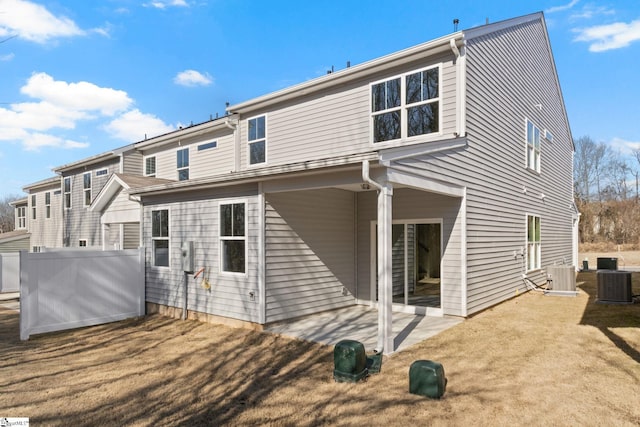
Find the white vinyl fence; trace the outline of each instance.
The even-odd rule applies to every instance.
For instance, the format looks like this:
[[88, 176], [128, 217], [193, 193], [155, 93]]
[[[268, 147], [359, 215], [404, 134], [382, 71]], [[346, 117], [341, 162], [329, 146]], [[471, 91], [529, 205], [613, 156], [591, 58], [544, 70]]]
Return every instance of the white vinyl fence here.
[[20, 255], [17, 251], [13, 253], [0, 253], [0, 293], [13, 292], [19, 292], [19, 275]]
[[100, 324], [145, 315], [144, 248], [115, 251], [101, 251], [85, 250], [32, 253], [20, 251], [20, 335], [22, 340], [27, 340], [31, 334], [48, 332]]

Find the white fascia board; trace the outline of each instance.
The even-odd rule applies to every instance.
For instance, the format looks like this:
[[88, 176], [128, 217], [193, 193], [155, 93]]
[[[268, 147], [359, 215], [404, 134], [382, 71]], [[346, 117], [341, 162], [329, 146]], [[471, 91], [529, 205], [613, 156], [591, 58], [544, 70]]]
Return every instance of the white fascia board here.
[[89, 208], [90, 211], [94, 211], [101, 212], [115, 196], [123, 189], [129, 189], [129, 186], [123, 181], [115, 174], [112, 174], [108, 181], [99, 193], [91, 204]]
[[23, 187], [23, 191], [28, 192], [30, 191], [28, 190], [34, 190], [41, 189], [52, 186], [58, 184], [56, 185], [60, 186], [60, 176], [56, 176], [30, 184], [27, 185]]
[[371, 75], [423, 58], [451, 50], [452, 39], [457, 45], [462, 46], [463, 32], [457, 32], [452, 34], [420, 44], [373, 60], [325, 75], [321, 77], [274, 92], [237, 104], [228, 107], [227, 111], [231, 113], [242, 113], [263, 108], [281, 102], [318, 92], [322, 90], [340, 85]]
[[380, 163], [385, 166], [390, 166], [391, 162], [404, 159], [418, 156], [427, 155], [449, 150], [466, 147], [467, 145], [467, 138], [457, 138], [436, 142], [431, 142], [393, 148], [380, 151]]
[[509, 19], [476, 27], [462, 31], [465, 40], [469, 40], [499, 31], [525, 23], [537, 20], [543, 20], [543, 16], [542, 12], [537, 12]]
[[378, 154], [374, 152], [362, 154], [288, 164], [247, 170], [210, 177], [183, 181], [179, 181], [128, 190], [130, 195], [154, 195], [208, 188], [212, 188], [247, 183], [265, 181], [280, 178], [285, 174], [300, 173], [317, 173], [326, 168], [345, 166], [360, 166], [363, 160], [378, 161]]
[[395, 184], [400, 184], [405, 186], [423, 191], [426, 191], [452, 197], [456, 197], [460, 198], [465, 196], [465, 187], [460, 186], [440, 181], [430, 179], [409, 173], [408, 172], [392, 168], [388, 168], [386, 174], [389, 181]]

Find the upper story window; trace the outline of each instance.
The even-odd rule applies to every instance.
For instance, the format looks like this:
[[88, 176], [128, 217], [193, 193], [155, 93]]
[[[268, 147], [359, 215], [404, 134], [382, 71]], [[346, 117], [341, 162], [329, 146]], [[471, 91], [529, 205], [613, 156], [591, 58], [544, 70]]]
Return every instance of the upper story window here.
[[26, 227], [26, 209], [25, 205], [17, 208], [17, 228], [20, 229], [25, 229]]
[[266, 162], [266, 116], [260, 116], [248, 120], [248, 134], [249, 164], [252, 165]]
[[36, 220], [36, 196], [35, 194], [31, 196], [31, 200], [32, 218], [34, 220]]
[[154, 177], [156, 176], [156, 158], [155, 156], [145, 157], [145, 167], [144, 174], [145, 176]]
[[371, 106], [373, 143], [404, 139], [432, 133], [440, 132], [440, 67], [436, 66], [379, 82], [371, 85]]
[[246, 249], [245, 202], [239, 203], [220, 204], [220, 235], [221, 271], [226, 272], [241, 273], [245, 273], [246, 269]]
[[217, 141], [209, 141], [211, 142], [204, 143], [197, 146], [197, 150], [200, 151], [202, 151], [215, 148], [217, 147]]
[[541, 268], [541, 222], [539, 216], [531, 215], [527, 215], [527, 271], [537, 270]]
[[72, 205], [71, 191], [72, 187], [71, 181], [71, 177], [65, 177], [63, 181], [64, 204], [64, 209], [71, 209]]
[[88, 172], [83, 174], [83, 203], [85, 207], [89, 206], [91, 203], [91, 197], [92, 199], [91, 190], [91, 172]]
[[538, 127], [534, 125], [530, 120], [526, 120], [526, 138], [527, 168], [540, 173], [540, 160], [541, 156], [540, 137], [540, 131]]
[[51, 193], [49, 192], [45, 192], [45, 216], [47, 219], [51, 218]]
[[108, 174], [108, 170], [107, 168], [103, 168], [96, 171], [95, 174], [97, 176], [104, 176]]
[[169, 211], [165, 209], [163, 210], [156, 210], [152, 211], [152, 231], [153, 253], [153, 265], [156, 266], [169, 267]]
[[177, 162], [178, 180], [180, 181], [189, 179], [189, 148], [186, 148], [177, 150]]

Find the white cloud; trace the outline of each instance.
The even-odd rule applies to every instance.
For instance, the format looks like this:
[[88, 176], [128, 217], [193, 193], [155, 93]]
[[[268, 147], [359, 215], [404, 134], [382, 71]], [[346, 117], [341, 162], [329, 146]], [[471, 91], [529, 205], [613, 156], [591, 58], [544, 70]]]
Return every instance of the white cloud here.
[[595, 17], [606, 15], [614, 15], [616, 10], [608, 8], [604, 6], [595, 6], [592, 4], [586, 4], [581, 10], [577, 11], [570, 16], [570, 20], [578, 20], [591, 19]]
[[112, 115], [120, 111], [126, 110], [133, 102], [124, 91], [101, 87], [91, 83], [83, 81], [75, 83], [69, 83], [62, 81], [56, 81], [46, 73], [36, 73], [31, 76], [26, 85], [21, 88], [22, 93], [54, 104], [62, 108], [83, 111], [98, 111], [106, 115]]
[[545, 10], [545, 13], [549, 14], [566, 10], [573, 8], [579, 1], [580, 0], [572, 0], [571, 2], [565, 5], [557, 6], [552, 7]]
[[51, 147], [68, 149], [79, 148], [85, 148], [90, 145], [87, 143], [83, 143], [70, 140], [66, 140], [53, 135], [37, 133], [33, 133], [23, 139], [23, 144], [26, 150], [31, 151], [38, 151], [44, 147]]
[[614, 137], [608, 142], [609, 146], [622, 153], [626, 155], [631, 154], [636, 150], [640, 149], [640, 141], [629, 141], [618, 137]]
[[80, 29], [73, 20], [63, 16], [56, 17], [43, 6], [26, 0], [2, 0], [3, 13], [0, 14], [0, 36], [9, 36], [16, 35], [23, 39], [38, 43], [45, 43], [53, 39], [65, 37], [81, 36], [86, 34], [84, 30]]
[[197, 71], [193, 70], [186, 70], [178, 73], [174, 78], [174, 83], [179, 85], [191, 87], [198, 86], [207, 86], [213, 83], [213, 78], [207, 73], [203, 74]]
[[165, 9], [171, 7], [189, 7], [188, 3], [184, 0], [154, 0], [144, 4], [145, 7], [151, 7], [159, 9]]
[[15, 56], [16, 55], [12, 53], [8, 53], [10, 54], [0, 55], [0, 61], [11, 61]]
[[604, 25], [599, 25], [573, 30], [578, 34], [574, 40], [590, 43], [589, 51], [594, 52], [601, 52], [614, 49], [617, 49], [629, 46], [632, 42], [640, 40], [640, 19], [627, 23], [620, 22]]
[[151, 137], [167, 133], [174, 130], [173, 126], [166, 124], [160, 119], [153, 115], [140, 112], [137, 108], [123, 114], [113, 120], [103, 128], [114, 137], [129, 142], [135, 142], [143, 140], [146, 137]]
[[0, 129], [5, 129], [10, 127], [42, 131], [56, 128], [73, 129], [78, 120], [91, 118], [87, 114], [81, 111], [77, 111], [64, 108], [45, 101], [46, 102], [12, 104], [10, 110], [6, 109], [0, 109]]

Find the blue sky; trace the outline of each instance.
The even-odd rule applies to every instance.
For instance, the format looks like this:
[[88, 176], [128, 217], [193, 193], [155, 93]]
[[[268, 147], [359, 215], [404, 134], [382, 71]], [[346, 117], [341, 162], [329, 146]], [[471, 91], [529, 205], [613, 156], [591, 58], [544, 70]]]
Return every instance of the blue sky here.
[[326, 0], [318, 2], [274, 0], [0, 0], [0, 199], [10, 194], [22, 194], [22, 186], [54, 176], [50, 169], [172, 130], [180, 126], [204, 121], [217, 114], [224, 114], [225, 102], [236, 103], [326, 74], [328, 69], [358, 64], [453, 32], [453, 18], [460, 19], [459, 30], [539, 11], [544, 11], [574, 139], [586, 135], [624, 152], [640, 146], [638, 69], [640, 65], [640, 1], [531, 0], [494, 0], [486, 3], [475, 0], [442, 1], [408, 0]]

